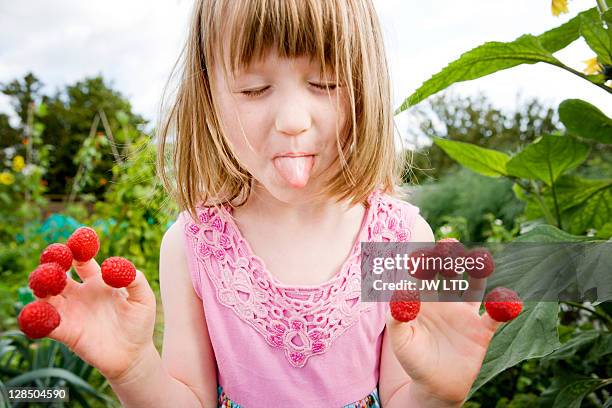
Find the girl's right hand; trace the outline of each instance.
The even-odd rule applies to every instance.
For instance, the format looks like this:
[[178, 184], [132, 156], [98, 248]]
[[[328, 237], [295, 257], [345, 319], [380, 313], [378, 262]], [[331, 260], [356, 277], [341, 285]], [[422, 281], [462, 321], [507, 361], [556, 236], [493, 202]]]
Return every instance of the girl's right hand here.
[[118, 381], [127, 376], [132, 368], [136, 366], [153, 344], [153, 334], [156, 315], [156, 300], [154, 294], [142, 272], [137, 270], [135, 280], [126, 288], [117, 289], [107, 285], [102, 279], [101, 268], [94, 259], [84, 263], [73, 261], [73, 265], [83, 284], [69, 277], [65, 288], [60, 295], [43, 298], [57, 309], [61, 317], [60, 325], [47, 336], [63, 343], [86, 362], [95, 367], [110, 381]]

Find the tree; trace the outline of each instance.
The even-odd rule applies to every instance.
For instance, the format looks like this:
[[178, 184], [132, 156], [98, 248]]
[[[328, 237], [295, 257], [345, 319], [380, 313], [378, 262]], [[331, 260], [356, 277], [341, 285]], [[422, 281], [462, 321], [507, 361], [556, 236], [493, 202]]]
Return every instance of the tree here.
[[[483, 93], [475, 97], [447, 94], [430, 98], [414, 110], [415, 114], [421, 118], [419, 133], [429, 138], [442, 137], [452, 140], [472, 143], [484, 147], [493, 147], [499, 150], [510, 152], [518, 150], [521, 146], [544, 134], [555, 132], [560, 128], [553, 108], [545, 106], [535, 98], [526, 101], [514, 111], [507, 112], [493, 106]], [[436, 145], [421, 148], [415, 153], [413, 162], [416, 174], [412, 175], [412, 182], [422, 171], [427, 176], [437, 179], [444, 174], [457, 169], [458, 165]]]

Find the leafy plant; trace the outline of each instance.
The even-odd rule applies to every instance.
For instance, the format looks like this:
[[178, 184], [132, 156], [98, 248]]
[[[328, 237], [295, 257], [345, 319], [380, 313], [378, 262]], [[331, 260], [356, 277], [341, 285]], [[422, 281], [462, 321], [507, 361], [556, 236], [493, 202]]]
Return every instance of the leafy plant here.
[[10, 406], [6, 389], [10, 387], [67, 387], [70, 400], [67, 404], [60, 403], [59, 406], [74, 406], [89, 407], [93, 404], [112, 407], [119, 406], [113, 398], [105, 393], [109, 388], [108, 384], [94, 368], [86, 363], [73, 353], [64, 344], [48, 339], [31, 341], [19, 331], [7, 331], [0, 334], [0, 406]]
[[[607, 239], [612, 236], [612, 179], [601, 176], [601, 161], [588, 159], [612, 143], [612, 120], [588, 102], [571, 99], [561, 103], [558, 109], [560, 119], [567, 130], [543, 135], [513, 154], [468, 143], [440, 138], [435, 139], [435, 144], [461, 165], [481, 175], [492, 178], [504, 178], [513, 183], [513, 190], [517, 198], [525, 202], [524, 218], [532, 223], [514, 240], [522, 242], [579, 242], [596, 238]], [[601, 391], [612, 383], [612, 374], [608, 366], [599, 367], [597, 361], [612, 352], [610, 309], [605, 306], [611, 298], [607, 277], [590, 275], [588, 270], [577, 271], [580, 280], [602, 290], [595, 305], [569, 302], [561, 305], [588, 313], [587, 323], [594, 319], [592, 330], [588, 331], [578, 321], [568, 327], [560, 339], [559, 315], [569, 312], [555, 302], [527, 302], [524, 312], [515, 320], [505, 325], [496, 333], [470, 395], [486, 399], [482, 386], [509, 369], [524, 367], [530, 359], [539, 359], [542, 366], [549, 366], [553, 379], [540, 382], [540, 389], [529, 389], [530, 394], [538, 395], [539, 406], [578, 407], [585, 401], [589, 406], [611, 404], [608, 393]], [[540, 35], [524, 35], [511, 42], [489, 42], [467, 52], [424, 83], [399, 107], [397, 114], [457, 82], [471, 80], [523, 64], [546, 63], [574, 74], [612, 95], [612, 66], [612, 12], [605, 1], [600, 0], [597, 7], [581, 13], [566, 23]], [[573, 69], [552, 55], [581, 37], [596, 54], [601, 70], [595, 74], [584, 74]], [[580, 355], [581, 347], [597, 350], [582, 360], [582, 369], [567, 370], [563, 358]], [[584, 174], [599, 174], [599, 177], [585, 177]]]

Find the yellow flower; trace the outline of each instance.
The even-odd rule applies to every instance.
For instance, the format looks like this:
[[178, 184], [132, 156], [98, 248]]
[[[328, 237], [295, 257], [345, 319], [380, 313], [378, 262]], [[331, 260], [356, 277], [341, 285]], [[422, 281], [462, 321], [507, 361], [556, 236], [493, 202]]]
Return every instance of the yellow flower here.
[[25, 166], [25, 162], [24, 158], [20, 155], [16, 155], [13, 159], [13, 170], [16, 172], [20, 172]]
[[583, 61], [586, 65], [584, 69], [583, 70], [584, 73], [588, 75], [594, 75], [602, 73], [602, 69], [601, 65], [597, 62], [597, 57], [594, 57], [587, 60]]
[[552, 0], [552, 4], [551, 8], [552, 10], [552, 14], [555, 16], [559, 16], [559, 15], [564, 13], [568, 13], [568, 0]]
[[10, 185], [11, 184], [14, 182], [14, 176], [9, 172], [5, 172], [7, 171], [0, 173], [0, 184]]

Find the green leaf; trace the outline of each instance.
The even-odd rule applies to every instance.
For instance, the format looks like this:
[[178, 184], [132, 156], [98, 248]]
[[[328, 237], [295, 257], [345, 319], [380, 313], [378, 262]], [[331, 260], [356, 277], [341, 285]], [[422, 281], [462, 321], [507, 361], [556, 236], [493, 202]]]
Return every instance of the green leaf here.
[[[582, 204], [587, 200], [600, 191], [612, 187], [612, 179], [587, 179], [575, 176], [567, 175], [563, 175], [555, 182], [555, 186], [558, 206], [561, 212], [565, 211]], [[537, 218], [542, 214], [538, 202], [532, 197], [527, 197], [528, 205], [525, 212], [528, 216]], [[550, 209], [554, 205], [550, 187], [540, 192], [545, 203]], [[524, 195], [518, 198], [523, 199]]]
[[524, 360], [532, 358], [538, 358], [546, 355], [559, 347], [557, 328], [559, 305], [555, 302], [525, 302], [525, 308], [517, 318], [498, 329], [489, 346], [481, 370], [470, 391], [468, 398], [488, 381], [504, 370], [515, 365]]
[[598, 361], [602, 358], [609, 355], [612, 351], [612, 333], [608, 332], [600, 331], [598, 337], [595, 341], [595, 344], [586, 357], [588, 361], [592, 361], [594, 362]]
[[580, 32], [589, 46], [597, 55], [599, 64], [603, 64], [608, 65], [612, 64], [612, 57], [610, 47], [610, 42], [608, 34], [602, 24], [601, 20], [598, 18], [595, 19], [582, 16], [580, 18]]
[[570, 99], [562, 102], [559, 107], [558, 111], [560, 120], [565, 126], [569, 132], [578, 136], [604, 143], [612, 144], [612, 120], [596, 107], [585, 101], [577, 99]]
[[612, 184], [599, 190], [585, 201], [584, 205], [568, 210], [567, 217], [569, 221], [569, 232], [574, 233], [581, 233], [591, 228], [595, 229], [599, 229], [609, 222], [612, 216]]
[[610, 266], [612, 263], [612, 253], [609, 242], [593, 242], [585, 246], [582, 257], [576, 266], [576, 272], [578, 287], [582, 296], [590, 290], [595, 289], [597, 295], [596, 302], [600, 302], [612, 300], [612, 274], [610, 274]]
[[529, 145], [509, 160], [506, 166], [507, 173], [520, 178], [533, 179], [538, 179], [551, 186], [554, 182], [562, 173], [579, 165], [587, 158], [590, 149], [587, 145], [569, 137], [561, 136], [545, 135]]
[[554, 404], [554, 408], [580, 408], [582, 400], [590, 393], [603, 386], [610, 383], [610, 380], [594, 379], [589, 378], [572, 383], [561, 390], [555, 399]]
[[516, 238], [513, 242], [535, 242], [539, 243], [556, 242], [581, 242], [589, 239], [588, 237], [572, 235], [551, 225], [539, 225], [528, 232]]
[[552, 353], [542, 358], [542, 361], [559, 360], [563, 360], [573, 356], [578, 352], [593, 344], [600, 335], [600, 331], [596, 330], [589, 330], [575, 334], [559, 348]]
[[612, 222], [608, 222], [605, 224], [597, 230], [596, 237], [600, 239], [609, 239], [612, 235]]
[[477, 173], [491, 177], [498, 177], [502, 175], [506, 175], [506, 164], [510, 157], [505, 153], [490, 149], [483, 148], [470, 143], [455, 141], [439, 138], [435, 138], [434, 143], [447, 153], [453, 159], [465, 167]]
[[531, 35], [524, 35], [509, 43], [500, 42], [488, 42], [461, 55], [459, 59], [452, 62], [428, 80], [409, 97], [405, 100], [395, 113], [399, 113], [438, 92], [457, 82], [472, 80], [503, 70], [523, 64], [532, 64], [540, 62], [561, 66], [560, 62], [546, 49], [539, 43], [537, 38]]
[[[612, 233], [612, 227], [605, 227], [612, 218], [612, 205], [609, 204], [612, 199], [612, 179], [586, 179], [574, 176], [564, 175], [559, 178], [555, 184], [558, 205], [561, 213], [562, 223], [571, 234], [582, 234], [591, 228], [602, 232], [597, 234], [597, 238], [608, 238]], [[536, 219], [545, 215], [538, 201], [533, 194], [528, 194], [521, 190], [514, 188], [516, 196], [527, 203], [524, 213], [527, 219]], [[547, 208], [553, 208], [553, 200], [550, 187], [541, 192], [543, 201]]]
[[595, 7], [578, 14], [578, 15], [562, 25], [539, 35], [537, 38], [542, 46], [547, 50], [552, 53], [556, 52], [564, 48], [574, 41], [578, 39], [580, 35], [580, 22], [582, 17], [585, 17], [589, 19], [598, 18], [599, 14], [596, 7]]

